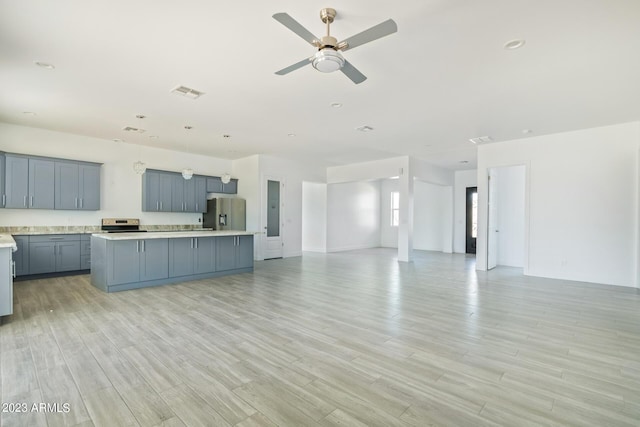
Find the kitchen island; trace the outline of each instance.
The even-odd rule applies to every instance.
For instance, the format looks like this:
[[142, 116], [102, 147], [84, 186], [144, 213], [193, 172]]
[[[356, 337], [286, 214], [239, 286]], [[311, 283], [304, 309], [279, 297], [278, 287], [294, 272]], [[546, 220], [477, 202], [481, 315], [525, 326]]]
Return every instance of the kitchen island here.
[[7, 234], [0, 234], [0, 316], [11, 315], [13, 312], [13, 288], [14, 266], [11, 253], [17, 250], [16, 243], [12, 236]]
[[210, 278], [253, 271], [253, 261], [254, 233], [243, 231], [173, 231], [169, 232], [155, 232], [99, 233], [91, 235], [91, 284], [106, 292], [112, 292], [193, 280]]

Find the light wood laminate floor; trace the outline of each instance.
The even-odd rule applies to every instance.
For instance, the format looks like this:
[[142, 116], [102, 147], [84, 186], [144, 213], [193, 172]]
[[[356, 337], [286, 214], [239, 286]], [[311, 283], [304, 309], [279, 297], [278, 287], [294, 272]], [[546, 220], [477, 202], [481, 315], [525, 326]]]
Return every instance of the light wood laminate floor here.
[[[500, 268], [487, 273], [475, 272], [473, 257], [417, 251], [414, 264], [397, 263], [394, 250], [376, 249], [333, 254], [306, 254], [301, 258], [256, 262], [255, 273], [110, 294], [92, 288], [87, 275], [15, 283], [15, 315], [4, 318], [0, 331], [1, 402], [28, 405], [27, 413], [1, 412], [1, 426], [253, 426], [410, 426], [557, 425], [640, 426], [640, 295], [636, 289], [526, 277], [518, 269]], [[32, 411], [32, 403], [50, 403], [48, 411]]]

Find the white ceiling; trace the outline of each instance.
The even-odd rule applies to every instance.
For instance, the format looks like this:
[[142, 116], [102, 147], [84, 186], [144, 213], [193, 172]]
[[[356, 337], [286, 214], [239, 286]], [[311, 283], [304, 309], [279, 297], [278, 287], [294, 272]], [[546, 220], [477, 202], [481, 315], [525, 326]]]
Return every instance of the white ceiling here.
[[[343, 164], [408, 154], [454, 170], [475, 168], [475, 147], [467, 139], [487, 135], [498, 141], [631, 121], [640, 119], [640, 0], [409, 0], [394, 2], [374, 0], [306, 1], [116, 0], [0, 0], [0, 121], [189, 152], [230, 159], [261, 153]], [[332, 6], [339, 12], [331, 31], [339, 41], [392, 17], [398, 25], [398, 33], [343, 53], [369, 79], [357, 86], [340, 73], [323, 74], [309, 66], [282, 77], [273, 72], [313, 55], [313, 48], [270, 16], [285, 11], [317, 36], [325, 32], [318, 10]], [[207, 93], [195, 101], [168, 92], [181, 84]], [[502, 48], [507, 40], [526, 39], [525, 46], [515, 51]], [[123, 132], [124, 125], [147, 129], [143, 135]], [[36, 67], [35, 60], [55, 64], [54, 71]], [[365, 133], [354, 130], [365, 124], [375, 130]], [[331, 108], [331, 102], [342, 102], [342, 108]]]

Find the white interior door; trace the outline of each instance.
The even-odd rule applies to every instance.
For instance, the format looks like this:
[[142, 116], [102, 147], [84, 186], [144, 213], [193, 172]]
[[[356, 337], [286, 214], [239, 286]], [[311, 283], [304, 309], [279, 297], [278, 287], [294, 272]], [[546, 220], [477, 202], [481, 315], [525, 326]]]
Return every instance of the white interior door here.
[[495, 268], [497, 264], [498, 240], [498, 188], [498, 174], [495, 168], [489, 169], [488, 184], [488, 215], [487, 238], [487, 270]]
[[279, 179], [272, 177], [265, 177], [265, 199], [266, 203], [264, 207], [264, 222], [263, 247], [263, 259], [283, 258], [283, 241], [282, 237], [284, 202], [283, 203], [284, 187], [283, 182]]

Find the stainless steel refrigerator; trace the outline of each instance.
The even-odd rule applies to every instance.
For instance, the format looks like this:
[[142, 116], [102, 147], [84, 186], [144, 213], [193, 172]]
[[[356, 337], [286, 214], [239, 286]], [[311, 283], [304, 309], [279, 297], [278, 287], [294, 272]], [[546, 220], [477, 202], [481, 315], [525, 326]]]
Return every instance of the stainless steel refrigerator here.
[[212, 228], [215, 230], [246, 230], [246, 203], [245, 199], [235, 198], [215, 198], [207, 201], [207, 212], [203, 214], [203, 228]]

